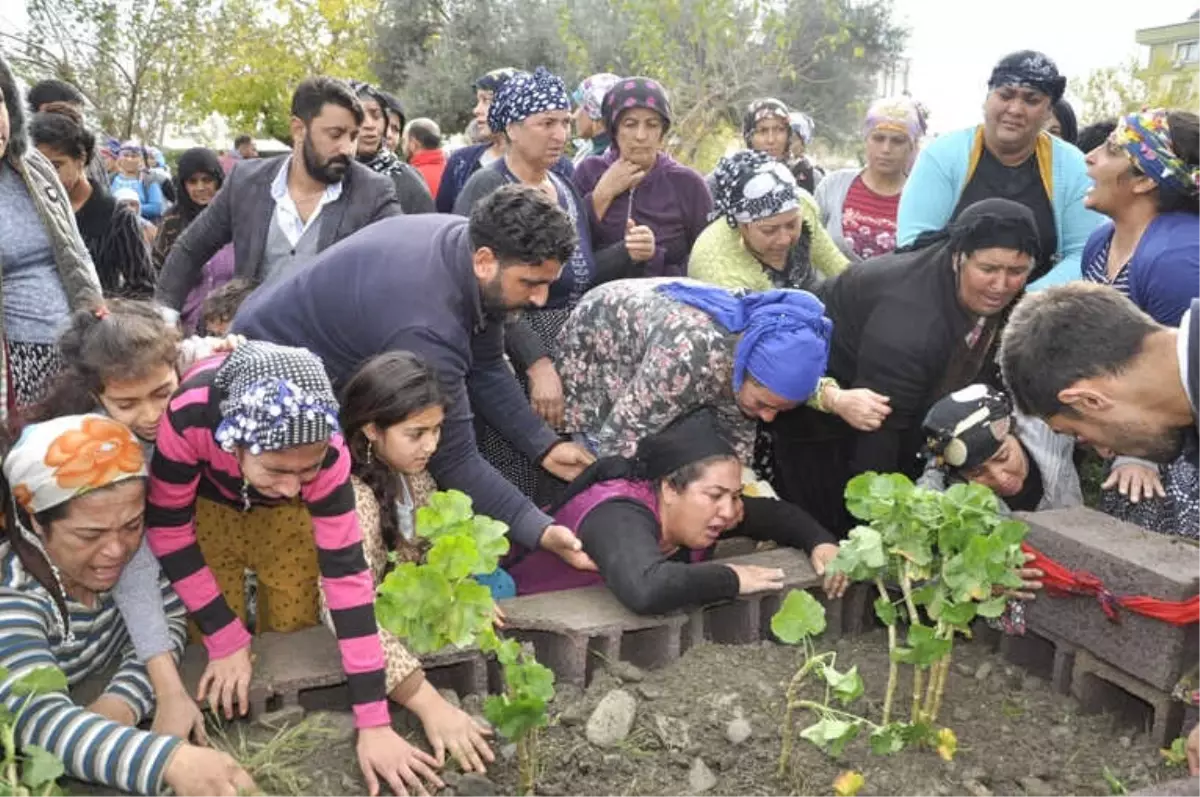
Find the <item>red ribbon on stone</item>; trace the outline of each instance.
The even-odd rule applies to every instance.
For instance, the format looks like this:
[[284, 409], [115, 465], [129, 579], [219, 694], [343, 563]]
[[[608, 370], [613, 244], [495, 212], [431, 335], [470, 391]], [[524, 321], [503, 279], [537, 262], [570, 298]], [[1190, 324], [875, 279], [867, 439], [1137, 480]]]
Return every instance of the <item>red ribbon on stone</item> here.
[[1120, 622], [1118, 608], [1123, 608], [1140, 615], [1178, 626], [1200, 623], [1200, 594], [1183, 601], [1167, 601], [1147, 596], [1118, 596], [1113, 594], [1098, 577], [1085, 571], [1073, 571], [1023, 542], [1022, 551], [1035, 557], [1024, 566], [1039, 569], [1045, 574], [1042, 580], [1046, 592], [1054, 598], [1069, 595], [1095, 596], [1106, 615], [1112, 622]]

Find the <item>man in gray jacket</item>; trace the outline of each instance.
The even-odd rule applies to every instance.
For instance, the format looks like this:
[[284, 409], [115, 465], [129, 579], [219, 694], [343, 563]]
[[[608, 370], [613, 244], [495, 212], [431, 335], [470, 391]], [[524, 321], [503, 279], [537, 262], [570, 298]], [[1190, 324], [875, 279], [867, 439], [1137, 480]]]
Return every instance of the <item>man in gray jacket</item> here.
[[216, 197], [175, 242], [163, 266], [155, 299], [169, 308], [179, 310], [189, 292], [200, 279], [203, 267], [225, 244], [234, 243], [235, 275], [253, 282], [269, 282], [308, 261], [333, 244], [377, 220], [402, 213], [391, 180], [355, 162], [358, 133], [364, 119], [362, 106], [346, 83], [322, 76], [303, 81], [293, 95], [291, 112], [292, 154], [270, 159], [246, 162], [233, 171]]

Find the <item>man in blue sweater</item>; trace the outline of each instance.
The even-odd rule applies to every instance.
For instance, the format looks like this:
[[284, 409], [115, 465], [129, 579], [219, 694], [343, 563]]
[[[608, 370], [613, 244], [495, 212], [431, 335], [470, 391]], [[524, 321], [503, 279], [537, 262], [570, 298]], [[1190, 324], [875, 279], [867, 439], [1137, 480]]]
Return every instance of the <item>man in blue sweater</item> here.
[[232, 330], [247, 337], [306, 348], [320, 356], [335, 386], [340, 388], [364, 361], [388, 350], [405, 349], [424, 357], [436, 369], [449, 400], [441, 443], [428, 468], [441, 489], [458, 489], [471, 496], [478, 511], [509, 524], [513, 541], [530, 549], [547, 548], [577, 568], [594, 568], [571, 531], [554, 523], [480, 456], [474, 435], [472, 408], [505, 436], [517, 449], [561, 479], [572, 480], [593, 458], [579, 445], [563, 441], [534, 413], [504, 358], [503, 321], [509, 314], [546, 303], [550, 287], [576, 246], [574, 226], [568, 216], [538, 189], [513, 184], [499, 189], [477, 205], [470, 219], [440, 215], [401, 216], [376, 222], [333, 246], [287, 278], [259, 289], [238, 311]]

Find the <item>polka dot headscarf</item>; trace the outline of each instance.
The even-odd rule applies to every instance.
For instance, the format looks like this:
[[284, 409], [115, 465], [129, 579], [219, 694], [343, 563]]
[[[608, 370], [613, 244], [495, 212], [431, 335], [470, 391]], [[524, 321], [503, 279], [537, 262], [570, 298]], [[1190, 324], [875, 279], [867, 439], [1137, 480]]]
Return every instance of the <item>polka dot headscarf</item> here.
[[538, 67], [534, 73], [518, 72], [497, 89], [488, 113], [487, 125], [492, 131], [501, 132], [506, 130], [509, 125], [523, 120], [538, 113], [555, 110], [571, 110], [571, 101], [563, 80], [543, 67]]
[[280, 346], [260, 341], [250, 341], [239, 346], [220, 367], [213, 383], [225, 396], [220, 403], [222, 419], [216, 432], [217, 442], [228, 452], [240, 446], [255, 455], [329, 440], [339, 430], [337, 400], [321, 360], [306, 349]]
[[792, 173], [786, 166], [763, 152], [752, 150], [742, 150], [722, 159], [713, 174], [715, 189], [713, 193], [714, 207], [710, 220], [723, 216], [731, 227], [770, 217], [799, 207], [798, 186]]

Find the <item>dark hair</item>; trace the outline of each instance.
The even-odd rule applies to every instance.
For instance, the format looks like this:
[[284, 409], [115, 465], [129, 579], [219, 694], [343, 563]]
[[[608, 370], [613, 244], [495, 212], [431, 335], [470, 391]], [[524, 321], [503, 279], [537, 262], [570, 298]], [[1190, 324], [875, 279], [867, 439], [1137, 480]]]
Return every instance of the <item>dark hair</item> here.
[[243, 278], [234, 278], [208, 294], [203, 303], [203, 318], [205, 325], [212, 321], [227, 321], [233, 319], [241, 305], [257, 287], [256, 282]]
[[68, 103], [74, 105], [83, 105], [85, 100], [78, 88], [71, 84], [57, 79], [48, 79], [37, 82], [29, 91], [27, 97], [30, 111], [35, 113], [41, 110], [44, 105], [57, 102]]
[[28, 140], [25, 127], [25, 110], [20, 98], [16, 80], [7, 61], [0, 54], [0, 91], [3, 95], [3, 100], [8, 112], [10, 124], [9, 140], [6, 149], [1, 156], [14, 160], [22, 158], [25, 154], [28, 147]]
[[715, 455], [688, 464], [669, 474], [660, 481], [662, 485], [671, 487], [675, 492], [682, 492], [693, 483], [703, 477], [710, 466], [716, 463], [733, 460], [738, 461], [736, 455]]
[[1081, 282], [1073, 282], [1027, 295], [1015, 306], [1002, 337], [998, 359], [1006, 385], [1022, 413], [1044, 418], [1059, 414], [1078, 415], [1076, 411], [1060, 402], [1058, 394], [1080, 380], [1118, 374], [1128, 368], [1140, 353], [1147, 338], [1162, 328], [1126, 297], [1110, 286]]
[[368, 443], [364, 429], [371, 422], [381, 429], [400, 423], [420, 410], [433, 406], [445, 407], [447, 400], [434, 371], [422, 358], [408, 351], [398, 350], [376, 356], [364, 363], [348, 381], [342, 393], [340, 404], [340, 418], [352, 459], [352, 470], [372, 491], [379, 505], [381, 533], [386, 547], [391, 551], [401, 540], [394, 509], [397, 498], [396, 477], [384, 462], [367, 456]]
[[1106, 119], [1092, 123], [1079, 131], [1075, 144], [1085, 154], [1089, 153], [1097, 147], [1105, 143], [1118, 124], [1115, 119]]
[[234, 140], [234, 148], [236, 149], [241, 147], [244, 145], [252, 143], [253, 139], [249, 134], [239, 134]]
[[69, 327], [59, 336], [58, 345], [65, 365], [45, 399], [31, 410], [27, 417], [33, 423], [65, 415], [95, 412], [96, 398], [103, 390], [105, 381], [135, 379], [146, 375], [152, 368], [165, 364], [175, 367], [180, 337], [178, 331], [166, 321], [155, 305], [147, 301], [114, 298], [106, 300], [107, 312], [83, 308], [72, 315]]
[[386, 104], [386, 111], [395, 114], [399, 117], [398, 127], [402, 130], [406, 123], [407, 116], [402, 103], [397, 96], [388, 92], [381, 90], [376, 91]]
[[[1170, 110], [1167, 115], [1167, 121], [1170, 131], [1172, 151], [1191, 169], [1195, 169], [1200, 163], [1200, 119], [1195, 113], [1182, 110]], [[1160, 186], [1157, 195], [1157, 208], [1159, 213], [1184, 212], [1200, 216], [1200, 193], [1193, 183], [1187, 192]]]
[[1078, 125], [1075, 113], [1071, 105], [1064, 99], [1059, 99], [1052, 104], [1052, 112], [1059, 124], [1061, 131], [1060, 139], [1071, 144], [1076, 144], [1078, 137]]
[[565, 264], [574, 252], [578, 241], [575, 227], [568, 215], [541, 190], [531, 186], [510, 183], [496, 190], [475, 204], [470, 216], [469, 231], [473, 249], [487, 247], [493, 252], [502, 266], [518, 264], [540, 264], [550, 259]]
[[58, 103], [51, 103], [46, 107], [55, 109], [34, 113], [29, 130], [33, 144], [51, 147], [69, 158], [81, 159], [86, 163], [93, 157], [95, 146], [95, 137], [82, 126], [82, 121], [77, 112], [69, 106]]
[[423, 149], [434, 150], [441, 148], [441, 140], [440, 131], [431, 119], [420, 118], [413, 121], [408, 127], [406, 135], [415, 139]]
[[293, 94], [290, 113], [303, 121], [307, 127], [312, 120], [321, 114], [323, 107], [328, 104], [336, 105], [350, 111], [359, 125], [363, 124], [364, 116], [363, 109], [355, 94], [345, 82], [326, 76], [309, 77], [301, 82]]

